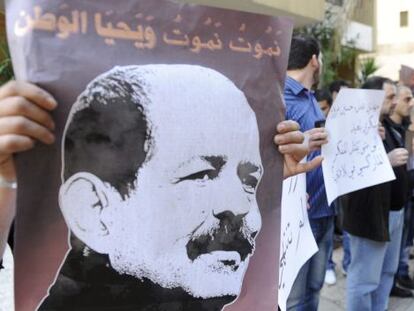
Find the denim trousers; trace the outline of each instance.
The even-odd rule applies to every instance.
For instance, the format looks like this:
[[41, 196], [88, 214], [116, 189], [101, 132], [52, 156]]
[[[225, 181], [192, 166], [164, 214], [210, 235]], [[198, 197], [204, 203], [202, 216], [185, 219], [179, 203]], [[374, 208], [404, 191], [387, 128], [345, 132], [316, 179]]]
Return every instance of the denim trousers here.
[[389, 296], [393, 283], [394, 275], [397, 272], [404, 218], [404, 209], [398, 211], [390, 211], [389, 218], [389, 228], [390, 242], [379, 242], [364, 238], [355, 236], [350, 234], [350, 240], [352, 259], [347, 273], [346, 310], [351, 311], [382, 311], [386, 310], [388, 306]]
[[409, 258], [410, 250], [412, 243], [411, 238], [412, 240], [412, 235], [410, 234], [410, 230], [413, 225], [413, 220], [414, 214], [412, 201], [411, 203], [411, 199], [406, 205], [404, 209], [404, 225], [401, 242], [401, 248], [400, 252], [398, 268], [397, 273], [397, 277], [409, 277]]
[[330, 216], [317, 219], [310, 219], [310, 223], [312, 231], [319, 249], [318, 252], [311, 257], [300, 270], [293, 286], [287, 301], [287, 310], [292, 311], [317, 311], [319, 302], [320, 291], [323, 285], [326, 268], [329, 254], [329, 250], [333, 241], [332, 238], [334, 227], [334, 216]]
[[[343, 231], [342, 234], [343, 257], [342, 262], [342, 268], [346, 273], [351, 260], [350, 244], [350, 240], [349, 235], [346, 231]], [[329, 251], [329, 257], [327, 266], [327, 270], [335, 270], [336, 265], [332, 258], [333, 252], [333, 242]]]

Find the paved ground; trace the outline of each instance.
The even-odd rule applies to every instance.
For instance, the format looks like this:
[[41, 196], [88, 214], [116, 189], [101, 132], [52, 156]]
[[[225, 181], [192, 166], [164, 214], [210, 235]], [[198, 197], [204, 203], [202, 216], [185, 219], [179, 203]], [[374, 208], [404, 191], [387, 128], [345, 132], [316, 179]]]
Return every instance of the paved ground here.
[[[336, 285], [332, 286], [327, 286], [323, 289], [319, 311], [344, 311], [345, 291], [345, 278], [339, 271], [337, 274], [338, 279]], [[5, 266], [8, 268], [0, 273], [0, 311], [13, 311], [12, 295], [13, 296], [12, 290], [13, 286], [12, 279], [12, 270], [13, 265], [11, 253], [8, 249], [5, 256]], [[389, 311], [414, 311], [414, 298], [406, 299], [398, 299], [392, 298], [390, 302]], [[342, 249], [337, 249], [334, 253], [334, 261], [339, 263], [342, 257]], [[414, 273], [414, 261], [410, 261], [411, 272]]]

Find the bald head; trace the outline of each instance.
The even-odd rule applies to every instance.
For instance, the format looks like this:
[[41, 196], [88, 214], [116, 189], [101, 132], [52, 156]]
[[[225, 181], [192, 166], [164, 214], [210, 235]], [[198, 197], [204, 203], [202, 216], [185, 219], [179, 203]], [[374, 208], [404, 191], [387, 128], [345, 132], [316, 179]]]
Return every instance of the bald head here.
[[[64, 134], [63, 156], [64, 164], [62, 176], [64, 180], [81, 171], [89, 172], [110, 183], [124, 196], [133, 188], [138, 169], [151, 157], [159, 137], [184, 137], [188, 129], [202, 128], [195, 140], [203, 141], [206, 136], [219, 138], [226, 125], [226, 120], [234, 119], [237, 111], [240, 121], [251, 125], [236, 129], [241, 132], [247, 136], [255, 135], [258, 141], [258, 131], [255, 116], [242, 92], [227, 78], [215, 70], [195, 65], [160, 65], [151, 65], [116, 67], [94, 79], [80, 95], [71, 110]], [[167, 147], [177, 142], [165, 139], [164, 145]], [[213, 144], [220, 142], [216, 140]]]

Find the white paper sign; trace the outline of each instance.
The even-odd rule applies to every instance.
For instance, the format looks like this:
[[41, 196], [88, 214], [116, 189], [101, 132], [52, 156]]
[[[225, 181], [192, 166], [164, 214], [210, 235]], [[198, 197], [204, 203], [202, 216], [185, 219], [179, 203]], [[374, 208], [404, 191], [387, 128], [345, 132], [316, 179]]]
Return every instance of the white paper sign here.
[[279, 278], [279, 291], [278, 298], [279, 306], [282, 311], [286, 311], [286, 305], [287, 299], [300, 269], [307, 261], [311, 256], [317, 252], [318, 248], [311, 230], [308, 218], [307, 209], [306, 180], [306, 175], [302, 174], [286, 179], [283, 183], [282, 200], [281, 209], [282, 207], [281, 228], [280, 255]]
[[385, 96], [384, 90], [341, 89], [331, 109], [325, 124], [329, 137], [329, 142], [321, 148], [324, 159], [322, 166], [328, 202], [330, 204], [339, 196], [351, 192], [395, 179], [394, 174], [378, 132], [380, 110]]

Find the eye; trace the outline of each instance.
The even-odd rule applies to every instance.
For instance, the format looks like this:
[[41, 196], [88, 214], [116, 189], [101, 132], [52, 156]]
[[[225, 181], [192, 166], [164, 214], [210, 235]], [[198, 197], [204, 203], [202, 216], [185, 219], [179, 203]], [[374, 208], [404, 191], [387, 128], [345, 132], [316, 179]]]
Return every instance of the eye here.
[[247, 162], [242, 162], [238, 167], [237, 173], [240, 179], [244, 191], [249, 194], [254, 194], [258, 185], [260, 178], [262, 174], [262, 169], [257, 165]]
[[218, 175], [219, 171], [214, 169], [207, 169], [209, 170], [204, 170], [185, 176], [178, 179], [175, 183], [179, 183], [186, 180], [191, 180], [204, 181], [211, 180], [215, 179]]
[[241, 179], [245, 192], [249, 193], [250, 194], [254, 194], [256, 190], [256, 188], [258, 184], [258, 178], [251, 174], [248, 175], [242, 178]]

